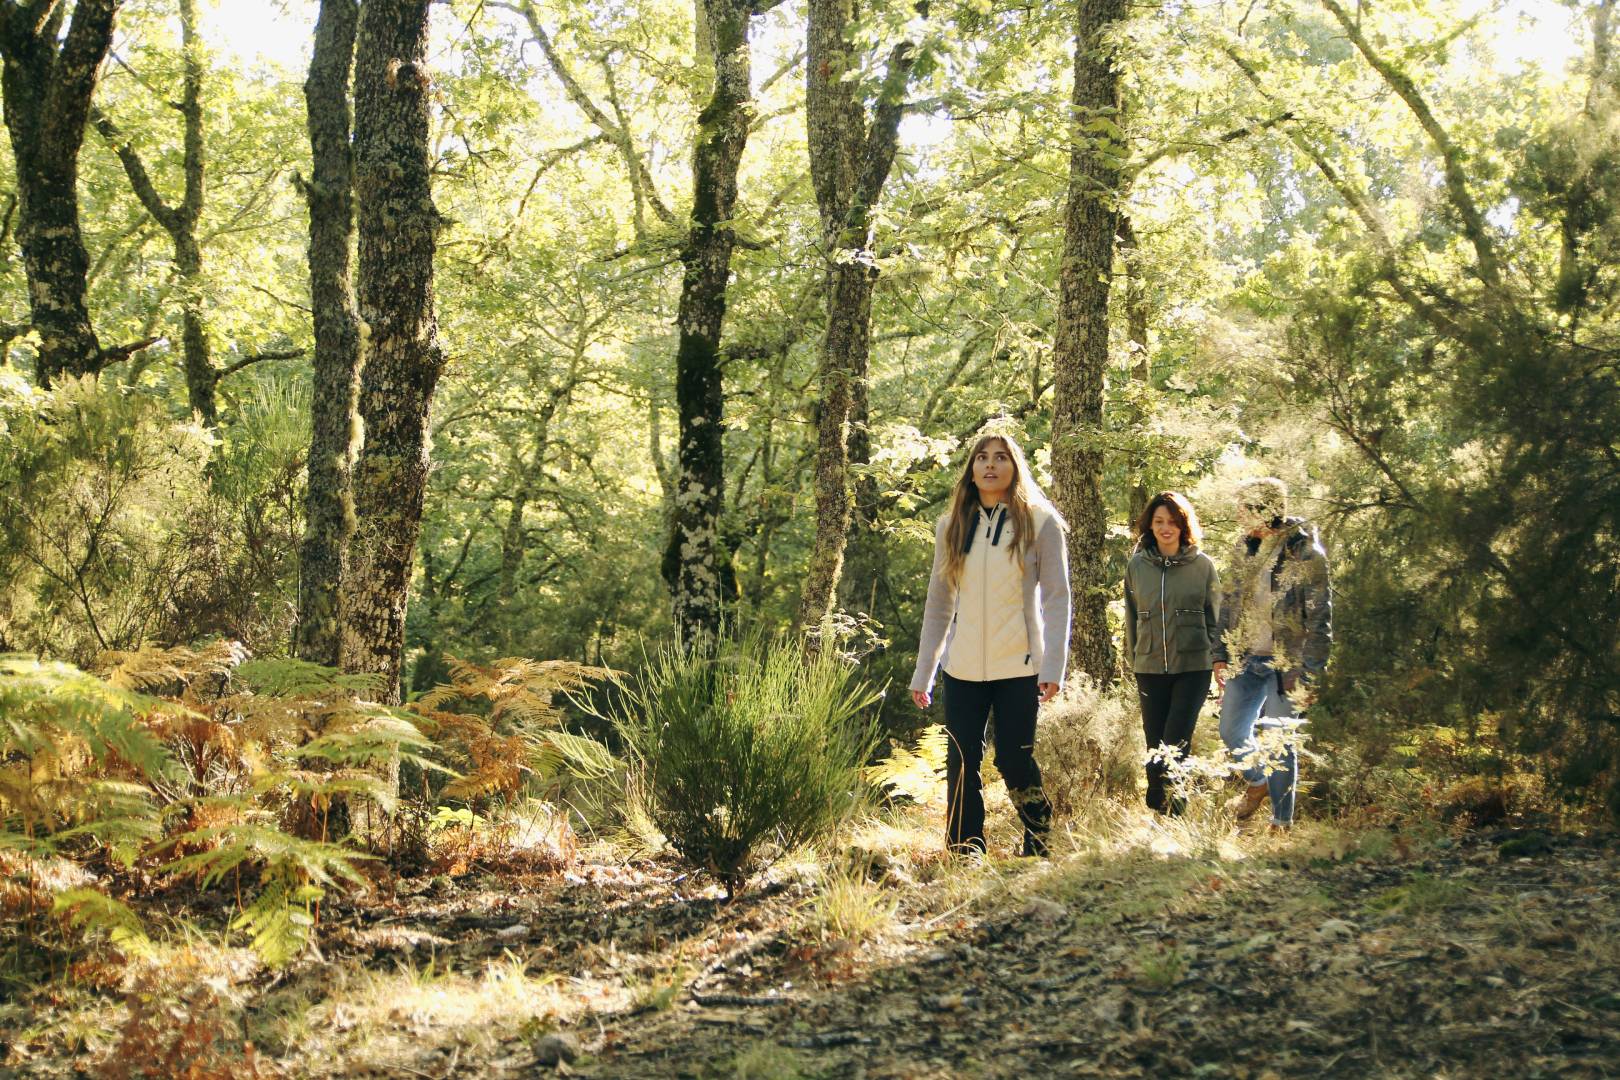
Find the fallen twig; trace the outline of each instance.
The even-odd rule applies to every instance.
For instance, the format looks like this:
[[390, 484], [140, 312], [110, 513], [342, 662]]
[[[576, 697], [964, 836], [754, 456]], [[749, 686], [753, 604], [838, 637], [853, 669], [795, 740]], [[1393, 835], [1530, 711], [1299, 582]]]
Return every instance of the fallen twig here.
[[726, 993], [704, 994], [693, 992], [691, 996], [694, 1002], [703, 1007], [717, 1007], [734, 1006], [753, 1007], [774, 1006], [795, 1003], [796, 999], [782, 996], [750, 996]]
[[849, 1045], [873, 1045], [878, 1041], [871, 1036], [855, 1031], [846, 1030], [817, 1033], [784, 1041], [783, 1045], [793, 1048], [804, 1049], [821, 1049]]

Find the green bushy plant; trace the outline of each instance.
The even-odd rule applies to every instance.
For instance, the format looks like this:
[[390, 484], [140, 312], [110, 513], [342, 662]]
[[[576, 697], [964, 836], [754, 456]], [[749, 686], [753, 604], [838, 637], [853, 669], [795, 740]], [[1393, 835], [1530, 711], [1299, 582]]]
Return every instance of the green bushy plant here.
[[195, 424], [174, 422], [160, 398], [89, 378], [63, 380], [50, 391], [32, 387], [14, 372], [0, 370], [0, 648], [63, 657], [83, 665], [104, 649], [129, 649], [157, 637], [173, 611], [175, 595], [200, 587], [205, 568], [187, 530], [207, 502], [207, 465], [214, 442], [208, 432]]
[[808, 659], [794, 642], [755, 636], [685, 651], [670, 646], [650, 657], [640, 677], [629, 686], [613, 720], [633, 759], [652, 820], [679, 854], [723, 883], [729, 896], [775, 852], [785, 851], [830, 834], [854, 808], [863, 782], [860, 773], [879, 736], [873, 708], [882, 695], [828, 650]]
[[0, 648], [62, 658], [86, 668], [101, 652], [219, 637], [243, 640], [252, 648], [286, 637], [292, 616], [301, 513], [306, 397], [286, 381], [253, 381], [230, 426], [215, 432], [171, 415], [161, 396], [96, 378], [64, 379], [48, 390], [32, 386], [16, 372], [0, 369]]

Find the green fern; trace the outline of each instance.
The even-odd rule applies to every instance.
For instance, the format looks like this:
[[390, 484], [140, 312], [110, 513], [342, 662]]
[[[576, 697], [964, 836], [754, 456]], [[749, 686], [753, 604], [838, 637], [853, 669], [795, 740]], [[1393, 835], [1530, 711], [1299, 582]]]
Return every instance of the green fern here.
[[891, 794], [924, 803], [938, 797], [944, 789], [949, 737], [943, 725], [935, 724], [927, 727], [919, 734], [914, 748], [898, 745], [889, 756], [863, 770], [863, 774], [868, 781]]
[[246, 867], [259, 867], [259, 890], [253, 899], [233, 921], [232, 928], [251, 934], [253, 948], [269, 966], [281, 966], [300, 955], [310, 940], [314, 924], [313, 906], [333, 890], [369, 887], [354, 863], [375, 857], [337, 844], [299, 838], [268, 824], [248, 820], [190, 831], [173, 839], [176, 845], [200, 846], [204, 849], [167, 863], [161, 870], [174, 875], [195, 874], [201, 886], [212, 886]]
[[267, 772], [256, 779], [253, 790], [258, 793], [274, 793], [308, 801], [318, 812], [323, 812], [338, 800], [353, 797], [368, 799], [378, 804], [385, 813], [392, 813], [398, 802], [396, 791], [382, 776], [354, 769], [343, 769], [332, 772], [319, 772], [308, 770], [294, 770]]
[[277, 881], [265, 888], [231, 923], [232, 929], [251, 934], [251, 948], [269, 967], [276, 968], [284, 966], [302, 954], [313, 935], [315, 919], [310, 909], [325, 895], [320, 887], [308, 884], [290, 887], [285, 883]]
[[125, 904], [96, 889], [88, 888], [75, 888], [58, 893], [54, 898], [52, 912], [64, 918], [68, 925], [84, 933], [101, 933], [112, 944], [129, 954], [146, 955], [151, 952], [151, 944], [140, 917]]
[[295, 659], [283, 658], [266, 660], [253, 660], [242, 663], [235, 671], [234, 678], [255, 693], [273, 697], [315, 697], [337, 693], [345, 696], [361, 698], [375, 697], [382, 686], [381, 676], [371, 673], [343, 673], [334, 668]]
[[426, 770], [450, 773], [448, 769], [425, 757], [422, 752], [432, 748], [432, 742], [423, 735], [416, 724], [385, 707], [362, 703], [344, 711], [324, 734], [299, 748], [295, 756], [344, 766], [387, 765], [396, 761], [408, 761]]
[[213, 826], [180, 834], [170, 842], [175, 846], [199, 846], [205, 849], [165, 864], [160, 870], [174, 875], [195, 874], [203, 887], [217, 884], [240, 866], [257, 864], [263, 867], [261, 877], [263, 881], [294, 880], [328, 886], [347, 884], [363, 887], [369, 884], [353, 863], [376, 858], [372, 855], [336, 844], [299, 838], [270, 825], [249, 821]]

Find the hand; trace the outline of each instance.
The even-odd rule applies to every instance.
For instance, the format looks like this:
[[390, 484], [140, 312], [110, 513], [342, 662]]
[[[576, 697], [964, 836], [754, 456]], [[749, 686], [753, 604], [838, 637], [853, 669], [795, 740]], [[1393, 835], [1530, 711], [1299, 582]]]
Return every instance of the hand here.
[[925, 691], [915, 690], [911, 691], [913, 702], [919, 710], [927, 710], [931, 704], [931, 697], [929, 693]]
[[1042, 682], [1038, 684], [1039, 703], [1043, 704], [1047, 703], [1055, 697], [1059, 691], [1060, 687], [1058, 683], [1052, 682]]
[[1213, 675], [1218, 688], [1223, 691], [1227, 681], [1226, 672], [1228, 665], [1225, 661], [1216, 661], [1213, 665]]

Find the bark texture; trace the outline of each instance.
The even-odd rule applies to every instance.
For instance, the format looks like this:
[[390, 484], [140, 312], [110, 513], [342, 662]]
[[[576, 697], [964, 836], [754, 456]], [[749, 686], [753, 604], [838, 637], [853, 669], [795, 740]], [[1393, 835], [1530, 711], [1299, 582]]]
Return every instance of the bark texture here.
[[0, 0], [0, 95], [15, 162], [18, 193], [17, 234], [29, 288], [31, 320], [40, 338], [36, 374], [43, 385], [62, 375], [97, 374], [107, 361], [91, 323], [86, 302], [87, 257], [78, 220], [77, 167], [99, 67], [110, 46], [117, 0], [78, 0], [64, 34], [65, 2]]
[[366, 0], [360, 10], [355, 61], [355, 190], [358, 213], [358, 301], [364, 341], [359, 405], [364, 440], [353, 478], [357, 525], [342, 595], [341, 664], [345, 671], [381, 674], [387, 703], [399, 702], [407, 597], [429, 468], [428, 413], [444, 360], [437, 336], [433, 283], [433, 260], [440, 218], [432, 201], [429, 148], [429, 77], [426, 67], [429, 0]]
[[349, 91], [359, 10], [357, 0], [323, 0], [317, 22], [313, 57], [305, 86], [307, 122], [312, 151], [312, 176], [301, 186], [309, 205], [309, 267], [314, 339], [312, 425], [305, 507], [306, 523], [300, 553], [298, 656], [306, 660], [335, 667], [339, 662], [339, 598], [356, 520], [351, 479], [359, 435], [357, 409], [360, 369], [360, 331], [352, 280], [351, 248], [354, 232], [354, 178]]
[[[1149, 331], [1150, 308], [1140, 249], [1130, 217], [1122, 212], [1117, 225], [1122, 267], [1126, 276], [1124, 298], [1131, 380], [1138, 385], [1139, 394], [1132, 408], [1135, 437], [1144, 447], [1147, 442], [1148, 411], [1142, 404], [1151, 388], [1151, 365]], [[1130, 471], [1132, 479], [1132, 499], [1127, 516], [1137, 515], [1150, 499], [1146, 477], [1149, 464], [1146, 449], [1133, 450]]]
[[1071, 665], [1105, 684], [1114, 682], [1115, 668], [1106, 607], [1112, 586], [1105, 573], [1106, 509], [1103, 500], [1103, 396], [1109, 353], [1108, 315], [1121, 179], [1119, 160], [1124, 154], [1118, 76], [1108, 35], [1126, 13], [1125, 0], [1077, 0], [1071, 156], [1054, 352], [1055, 395], [1052, 440], [1052, 469], [1057, 505], [1069, 523], [1068, 546], [1073, 597], [1073, 619], [1070, 650]]
[[853, 0], [811, 0], [808, 12], [806, 113], [811, 177], [816, 194], [827, 261], [827, 323], [821, 346], [816, 472], [816, 527], [799, 614], [800, 626], [813, 629], [829, 616], [837, 593], [853, 516], [853, 499], [849, 477], [851, 453], [870, 456], [864, 428], [872, 298], [878, 272], [872, 247], [872, 214], [895, 157], [904, 94], [913, 64], [913, 44], [904, 41], [890, 52], [885, 77], [870, 119], [857, 94], [859, 83], [851, 77], [859, 58], [850, 38], [857, 17]]
[[157, 223], [169, 234], [173, 247], [180, 294], [182, 323], [182, 358], [190, 408], [209, 427], [217, 423], [216, 388], [220, 375], [213, 365], [203, 303], [202, 250], [197, 234], [205, 196], [205, 171], [202, 90], [205, 59], [199, 38], [195, 0], [179, 0], [183, 63], [181, 98], [177, 104], [183, 123], [183, 191], [179, 204], [167, 203], [157, 190], [138, 151], [110, 117], [93, 107], [92, 121], [117, 154], [138, 200]]
[[737, 0], [698, 0], [700, 24], [706, 28], [714, 72], [713, 92], [701, 113], [693, 163], [693, 203], [688, 234], [681, 253], [684, 270], [677, 320], [676, 392], [679, 429], [678, 460], [672, 529], [662, 568], [672, 591], [674, 620], [681, 640], [692, 645], [718, 633], [728, 599], [727, 583], [734, 583], [730, 552], [720, 535], [724, 488], [723, 437], [724, 394], [720, 344], [735, 234], [731, 225], [737, 197], [737, 176], [751, 121], [749, 27], [751, 4]]

